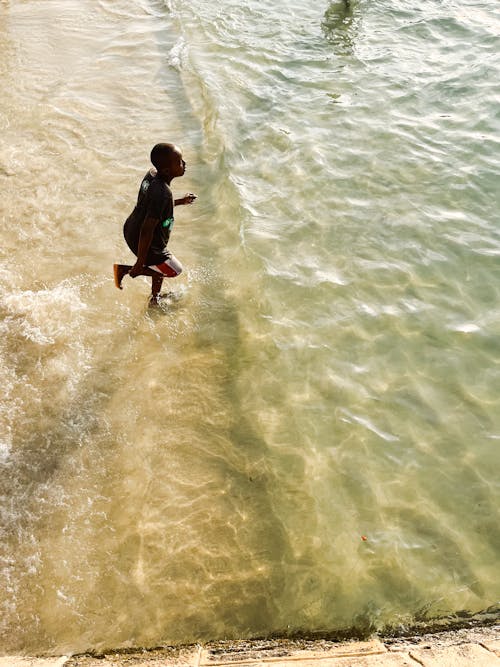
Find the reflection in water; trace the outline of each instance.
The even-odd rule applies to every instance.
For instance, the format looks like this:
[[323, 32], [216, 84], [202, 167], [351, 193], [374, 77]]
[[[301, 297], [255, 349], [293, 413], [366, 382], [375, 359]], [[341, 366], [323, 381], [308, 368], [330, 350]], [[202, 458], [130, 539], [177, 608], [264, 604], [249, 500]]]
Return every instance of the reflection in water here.
[[335, 46], [338, 55], [350, 55], [353, 51], [357, 32], [358, 20], [357, 4], [356, 0], [336, 0], [329, 5], [326, 11], [321, 25], [325, 38]]

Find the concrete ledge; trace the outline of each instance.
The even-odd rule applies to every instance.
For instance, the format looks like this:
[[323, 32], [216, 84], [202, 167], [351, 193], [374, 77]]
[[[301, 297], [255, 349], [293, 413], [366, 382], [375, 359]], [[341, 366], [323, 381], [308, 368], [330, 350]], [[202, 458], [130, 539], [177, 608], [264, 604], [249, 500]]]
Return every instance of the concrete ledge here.
[[202, 650], [199, 663], [200, 667], [225, 665], [260, 664], [282, 664], [292, 662], [306, 662], [322, 660], [329, 658], [351, 657], [384, 653], [388, 650], [379, 639], [373, 639], [369, 641], [337, 643], [329, 642], [296, 642], [296, 644], [285, 640], [273, 642], [223, 642], [213, 645], [209, 645]]
[[293, 640], [285, 639], [225, 641], [187, 647], [140, 650], [109, 651], [102, 655], [79, 655], [48, 658], [22, 657], [0, 657], [0, 667], [222, 667], [226, 666], [247, 667], [419, 667], [500, 667], [500, 624], [489, 627], [465, 629], [401, 638], [373, 638], [368, 641]]
[[464, 644], [457, 646], [451, 646], [443, 648], [433, 648], [410, 651], [409, 655], [420, 664], [429, 667], [452, 667], [456, 665], [473, 665], [479, 667], [488, 667], [500, 664], [497, 656], [481, 646], [477, 644]]
[[500, 639], [492, 640], [486, 639], [480, 642], [482, 646], [490, 651], [495, 653], [496, 655], [500, 657]]
[[69, 659], [68, 656], [64, 656], [55, 658], [35, 658], [11, 656], [9, 657], [0, 657], [0, 667], [63, 667]]

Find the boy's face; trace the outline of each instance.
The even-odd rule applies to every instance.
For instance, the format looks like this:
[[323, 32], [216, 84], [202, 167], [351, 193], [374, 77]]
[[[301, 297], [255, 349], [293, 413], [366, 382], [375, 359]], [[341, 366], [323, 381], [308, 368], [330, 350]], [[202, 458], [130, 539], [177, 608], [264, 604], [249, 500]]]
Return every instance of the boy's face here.
[[163, 173], [171, 178], [182, 176], [185, 172], [186, 164], [182, 156], [180, 149], [176, 146], [173, 151], [169, 155], [161, 169], [160, 172]]

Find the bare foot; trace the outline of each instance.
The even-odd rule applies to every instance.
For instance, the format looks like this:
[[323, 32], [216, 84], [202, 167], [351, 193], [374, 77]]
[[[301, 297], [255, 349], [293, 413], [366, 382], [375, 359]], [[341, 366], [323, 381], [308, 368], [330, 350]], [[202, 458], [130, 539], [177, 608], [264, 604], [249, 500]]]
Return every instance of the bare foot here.
[[158, 295], [153, 295], [151, 296], [149, 301], [148, 304], [149, 307], [159, 307], [160, 305], [161, 297], [158, 293]]
[[124, 276], [128, 274], [131, 267], [126, 265], [115, 264], [113, 265], [114, 281], [115, 285], [118, 289], [122, 289], [121, 283]]

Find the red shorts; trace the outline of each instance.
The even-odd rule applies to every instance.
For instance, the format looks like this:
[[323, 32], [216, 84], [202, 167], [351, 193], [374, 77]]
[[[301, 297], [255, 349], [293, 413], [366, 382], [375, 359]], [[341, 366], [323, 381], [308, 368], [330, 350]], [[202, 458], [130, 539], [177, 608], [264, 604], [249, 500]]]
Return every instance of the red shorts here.
[[178, 276], [182, 272], [183, 268], [180, 262], [173, 255], [169, 255], [169, 257], [163, 262], [157, 265], [152, 265], [147, 268], [149, 268], [160, 273], [161, 274], [166, 277], [174, 277]]

